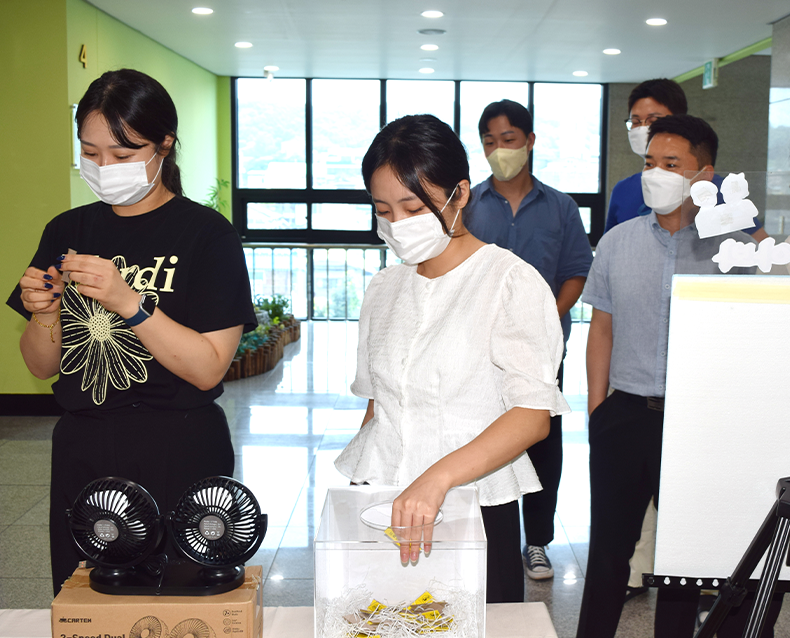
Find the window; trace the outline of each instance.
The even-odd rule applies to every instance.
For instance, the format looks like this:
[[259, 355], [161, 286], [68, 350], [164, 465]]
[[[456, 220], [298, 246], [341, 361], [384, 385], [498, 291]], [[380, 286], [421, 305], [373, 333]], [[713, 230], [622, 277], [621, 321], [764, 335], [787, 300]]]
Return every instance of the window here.
[[389, 122], [405, 115], [426, 114], [432, 114], [452, 127], [454, 123], [455, 83], [451, 81], [408, 80], [389, 80], [387, 85], [386, 121]]
[[536, 142], [533, 152], [533, 174], [543, 182], [561, 191], [571, 193], [598, 193], [600, 189], [600, 159], [602, 104], [602, 86], [593, 84], [554, 84], [536, 83], [534, 98], [534, 122]]
[[302, 203], [248, 203], [247, 208], [247, 225], [249, 229], [260, 230], [303, 229], [307, 229], [307, 205]]
[[532, 157], [532, 169], [537, 178], [575, 198], [593, 245], [602, 234], [605, 215], [601, 176], [601, 132], [606, 86], [591, 84], [560, 84], [515, 82], [349, 79], [238, 78], [232, 83], [233, 165], [232, 195], [234, 223], [246, 245], [255, 294], [284, 294], [290, 297], [296, 314], [310, 318], [355, 318], [370, 276], [383, 265], [398, 262], [378, 239], [370, 197], [365, 191], [360, 171], [362, 158], [379, 129], [387, 122], [407, 114], [430, 113], [452, 126], [467, 148], [473, 186], [490, 176], [476, 126], [484, 107], [505, 97], [525, 105], [533, 112], [537, 140]]
[[360, 169], [362, 158], [379, 129], [380, 82], [375, 80], [313, 80], [312, 85], [312, 117], [313, 121], [312, 186], [316, 189], [364, 189]]
[[241, 78], [237, 82], [237, 110], [238, 116], [237, 155], [238, 161], [236, 182], [239, 188], [302, 189], [306, 186], [305, 80], [284, 79], [273, 82]]

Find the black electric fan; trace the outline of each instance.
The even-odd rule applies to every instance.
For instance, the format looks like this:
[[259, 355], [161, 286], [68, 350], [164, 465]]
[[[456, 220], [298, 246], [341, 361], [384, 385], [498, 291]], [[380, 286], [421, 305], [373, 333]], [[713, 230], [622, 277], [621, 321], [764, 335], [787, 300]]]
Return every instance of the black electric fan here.
[[106, 593], [113, 593], [118, 587], [146, 585], [150, 578], [143, 572], [136, 569], [156, 548], [162, 539], [164, 526], [155, 501], [143, 487], [127, 479], [114, 477], [106, 477], [92, 482], [84, 488], [67, 514], [71, 534], [80, 552], [90, 561], [96, 565], [90, 576], [92, 589]]
[[230, 478], [218, 476], [204, 479], [192, 485], [181, 498], [175, 509], [167, 518], [173, 540], [185, 556], [201, 566], [200, 577], [202, 581], [215, 587], [226, 586], [231, 590], [244, 581], [244, 571], [241, 565], [254, 555], [266, 534], [268, 519], [267, 515], [261, 513], [258, 503], [251, 491], [241, 483]]
[[[141, 486], [127, 479], [107, 477], [92, 482], [84, 488], [67, 514], [71, 533], [80, 552], [95, 566], [90, 575], [91, 588], [102, 593], [124, 595], [211, 595], [233, 590], [244, 582], [245, 572], [242, 566], [258, 550], [267, 530], [268, 516], [261, 513], [257, 500], [243, 484], [226, 477], [210, 477], [197, 482], [187, 489], [173, 512], [167, 516], [167, 526], [152, 496]], [[165, 530], [169, 527], [170, 534], [165, 538]]]

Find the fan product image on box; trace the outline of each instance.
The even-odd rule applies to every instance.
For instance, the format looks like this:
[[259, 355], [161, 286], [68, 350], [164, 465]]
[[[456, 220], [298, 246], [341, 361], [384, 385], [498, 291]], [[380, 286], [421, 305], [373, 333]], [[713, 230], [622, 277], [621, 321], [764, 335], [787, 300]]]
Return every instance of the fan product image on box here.
[[125, 478], [107, 477], [92, 482], [85, 487], [66, 514], [72, 536], [80, 553], [95, 567], [90, 574], [90, 587], [100, 593], [123, 595], [212, 595], [233, 590], [244, 582], [244, 563], [256, 553], [266, 534], [268, 520], [251, 491], [239, 482], [227, 477], [210, 477], [197, 482], [187, 489], [172, 512], [162, 516], [153, 497], [141, 486]]

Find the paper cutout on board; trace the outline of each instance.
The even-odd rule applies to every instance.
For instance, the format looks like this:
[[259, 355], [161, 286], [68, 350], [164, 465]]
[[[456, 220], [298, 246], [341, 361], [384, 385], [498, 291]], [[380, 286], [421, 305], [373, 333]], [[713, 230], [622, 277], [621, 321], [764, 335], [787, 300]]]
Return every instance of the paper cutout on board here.
[[790, 264], [790, 244], [784, 242], [777, 245], [772, 237], [768, 237], [759, 243], [759, 247], [749, 243], [736, 242], [733, 238], [729, 238], [720, 245], [719, 251], [711, 260], [718, 264], [720, 271], [726, 273], [734, 267], [749, 267], [756, 266], [764, 273], [769, 273], [773, 265], [785, 265]]
[[759, 214], [756, 206], [747, 198], [749, 194], [748, 184], [743, 173], [728, 175], [723, 181], [721, 188], [724, 203], [716, 205], [718, 190], [713, 182], [703, 181], [697, 182], [691, 186], [690, 193], [692, 200], [700, 209], [695, 219], [699, 237], [702, 239], [756, 226], [753, 218]]

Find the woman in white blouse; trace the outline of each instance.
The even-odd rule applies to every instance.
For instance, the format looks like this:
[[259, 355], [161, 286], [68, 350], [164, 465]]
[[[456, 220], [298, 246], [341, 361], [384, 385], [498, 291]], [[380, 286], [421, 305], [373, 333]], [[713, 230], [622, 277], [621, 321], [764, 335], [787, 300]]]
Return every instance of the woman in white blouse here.
[[[488, 602], [521, 602], [524, 598], [524, 573], [520, 552], [519, 496], [542, 488], [525, 450], [549, 434], [549, 416], [570, 411], [555, 382], [564, 346], [553, 294], [536, 270], [508, 251], [479, 241], [463, 228], [463, 209], [470, 196], [469, 168], [465, 149], [451, 128], [431, 115], [405, 116], [387, 125], [374, 140], [361, 165], [365, 185], [376, 207], [379, 235], [404, 263], [381, 270], [368, 284], [360, 317], [357, 375], [351, 391], [369, 401], [361, 429], [336, 461], [337, 468], [355, 483], [405, 487], [393, 506], [392, 527], [432, 523], [450, 487], [471, 483], [478, 487], [488, 542]], [[418, 545], [401, 545], [401, 561], [418, 560]]]

